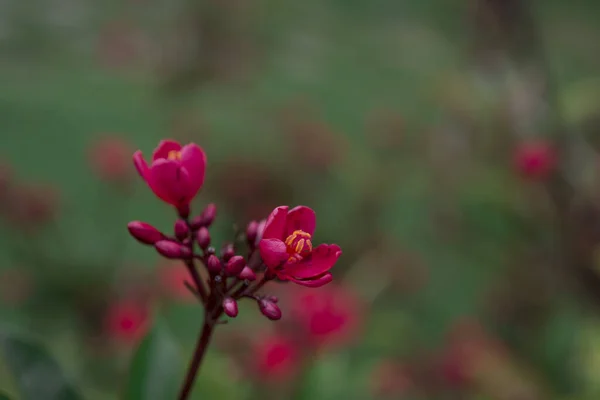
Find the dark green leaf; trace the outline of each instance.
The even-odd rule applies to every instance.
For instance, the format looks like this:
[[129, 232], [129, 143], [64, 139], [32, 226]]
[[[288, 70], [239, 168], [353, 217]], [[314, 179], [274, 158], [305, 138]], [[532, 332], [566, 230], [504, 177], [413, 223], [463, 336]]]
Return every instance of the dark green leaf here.
[[16, 385], [23, 400], [76, 400], [83, 398], [65, 376], [58, 365], [45, 348], [26, 336], [12, 332], [2, 331], [0, 335], [0, 349], [6, 365], [14, 377]]
[[178, 387], [183, 378], [180, 368], [182, 362], [178, 346], [164, 323], [158, 321], [152, 330], [142, 342], [133, 358], [130, 371], [130, 375], [124, 398], [128, 400], [168, 400], [175, 399]]

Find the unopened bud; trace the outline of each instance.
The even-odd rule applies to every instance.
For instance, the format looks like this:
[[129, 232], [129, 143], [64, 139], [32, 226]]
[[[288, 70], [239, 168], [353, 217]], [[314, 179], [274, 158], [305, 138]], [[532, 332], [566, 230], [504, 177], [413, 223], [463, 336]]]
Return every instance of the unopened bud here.
[[164, 235], [159, 231], [151, 225], [140, 221], [133, 221], [128, 224], [128, 228], [129, 232], [135, 239], [144, 244], [153, 245], [157, 242], [164, 239]]
[[219, 274], [221, 271], [222, 265], [218, 257], [213, 254], [208, 257], [207, 264], [207, 268], [211, 273], [215, 274]]
[[261, 312], [261, 313], [269, 319], [274, 321], [281, 319], [282, 313], [279, 307], [273, 302], [267, 299], [262, 299], [257, 301]]
[[242, 272], [246, 264], [244, 259], [242, 256], [236, 255], [231, 258], [227, 263], [225, 267], [225, 272], [227, 276], [236, 276]]
[[206, 249], [210, 244], [211, 240], [210, 234], [207, 228], [206, 227], [202, 227], [197, 231], [196, 236], [196, 240], [198, 244], [202, 249]]
[[174, 229], [175, 236], [180, 240], [184, 240], [189, 234], [189, 229], [187, 224], [184, 220], [180, 219], [175, 222]]
[[189, 204], [184, 204], [179, 206], [178, 207], [178, 213], [180, 217], [180, 218], [185, 219], [189, 218], [190, 210]]
[[225, 243], [227, 244], [224, 244], [221, 250], [221, 255], [224, 261], [229, 261], [235, 254], [234, 246], [230, 243]]
[[192, 229], [196, 230], [202, 227], [207, 227], [211, 225], [215, 218], [217, 209], [215, 204], [211, 203], [211, 204], [207, 205], [205, 209], [203, 210], [201, 214], [193, 218], [191, 223]]
[[247, 242], [250, 247], [254, 247], [256, 240], [258, 232], [259, 223], [256, 221], [251, 221], [248, 225], [246, 229], [246, 238]]
[[253, 281], [256, 279], [256, 275], [252, 269], [250, 268], [251, 267], [245, 266], [239, 274], [238, 276], [239, 278], [244, 280]]
[[223, 300], [222, 306], [224, 311], [226, 315], [233, 318], [237, 316], [238, 314], [238, 307], [237, 303], [233, 298], [229, 297], [228, 297]]
[[278, 299], [279, 300], [277, 296], [268, 296], [267, 299], [272, 302], [274, 303], [278, 303]]
[[166, 258], [173, 259], [189, 258], [191, 255], [190, 249], [175, 242], [170, 240], [159, 240], [154, 245], [157, 251]]

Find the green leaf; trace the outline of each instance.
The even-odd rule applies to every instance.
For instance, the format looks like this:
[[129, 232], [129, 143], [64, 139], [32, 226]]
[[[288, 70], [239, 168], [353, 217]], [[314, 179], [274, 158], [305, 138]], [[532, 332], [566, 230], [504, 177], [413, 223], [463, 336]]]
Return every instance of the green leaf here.
[[160, 321], [155, 324], [151, 332], [145, 337], [134, 355], [131, 366], [129, 379], [123, 399], [132, 400], [167, 400], [176, 398], [178, 387], [183, 377], [180, 368], [182, 361], [178, 346], [164, 323]]
[[0, 334], [0, 350], [7, 368], [14, 377], [15, 384], [23, 400], [37, 400], [41, 399], [54, 400], [77, 400], [82, 398], [79, 393], [64, 375], [59, 366], [46, 349], [35, 341], [24, 335], [2, 330]]
[[11, 400], [11, 399], [7, 394], [0, 392], [0, 400]]

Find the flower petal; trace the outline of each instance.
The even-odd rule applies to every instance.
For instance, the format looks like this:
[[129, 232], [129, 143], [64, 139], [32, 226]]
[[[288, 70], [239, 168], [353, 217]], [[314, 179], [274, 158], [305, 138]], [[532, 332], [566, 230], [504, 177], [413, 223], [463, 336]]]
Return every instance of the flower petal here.
[[263, 261], [268, 268], [275, 268], [280, 266], [288, 257], [285, 243], [278, 239], [261, 239], [259, 246], [260, 254]]
[[181, 150], [181, 163], [188, 172], [190, 177], [190, 182], [196, 193], [201, 188], [204, 182], [206, 163], [206, 157], [205, 153], [201, 147], [194, 143], [187, 144]]
[[269, 239], [274, 238], [282, 240], [286, 238], [284, 237], [286, 225], [286, 220], [288, 212], [289, 206], [279, 206], [272, 211], [267, 220], [263, 233], [263, 239]]
[[136, 168], [136, 169], [141, 177], [145, 180], [147, 180], [147, 179], [149, 168], [143, 156], [142, 152], [138, 150], [133, 155], [133, 161]]
[[313, 288], [317, 288], [329, 283], [333, 280], [333, 277], [331, 273], [326, 273], [324, 274], [318, 278], [313, 280], [301, 280], [295, 279], [290, 277], [289, 280], [297, 284], [307, 287]]
[[316, 225], [316, 215], [314, 211], [310, 208], [305, 206], [298, 206], [289, 211], [287, 216], [285, 237], [287, 237], [297, 230], [301, 230], [311, 235], [313, 235]]
[[182, 146], [177, 142], [173, 140], [161, 140], [158, 145], [154, 151], [152, 160], [155, 161], [159, 159], [167, 159], [168, 155], [170, 151], [180, 151]]
[[296, 264], [286, 266], [286, 273], [294, 278], [303, 279], [311, 278], [323, 274], [333, 267], [342, 252], [339, 246], [334, 244], [330, 245], [322, 244], [315, 248], [310, 258], [304, 260]]
[[148, 183], [151, 188], [157, 196], [167, 203], [177, 206], [184, 204], [190, 201], [194, 195], [190, 190], [189, 175], [186, 169], [182, 167], [180, 163], [173, 160], [160, 159], [154, 163], [150, 169]]

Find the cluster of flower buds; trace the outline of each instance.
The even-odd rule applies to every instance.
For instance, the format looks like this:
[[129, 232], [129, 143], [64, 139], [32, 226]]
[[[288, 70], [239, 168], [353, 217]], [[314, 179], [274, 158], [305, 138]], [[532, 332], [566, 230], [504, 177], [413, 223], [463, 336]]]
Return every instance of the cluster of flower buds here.
[[[204, 183], [206, 157], [203, 149], [193, 143], [183, 146], [172, 140], [162, 140], [154, 152], [151, 165], [147, 164], [139, 150], [133, 157], [137, 171], [157, 197], [176, 208], [178, 217], [174, 224], [173, 234], [165, 234], [146, 222], [134, 221], [128, 224], [129, 233], [142, 244], [153, 246], [164, 258], [181, 260], [185, 263], [191, 279], [186, 285], [204, 305], [207, 318], [211, 323], [218, 322], [222, 313], [232, 318], [238, 315], [238, 301], [245, 298], [255, 301], [261, 313], [271, 320], [279, 320], [282, 315], [276, 297], [256, 294], [270, 280], [290, 281], [308, 287], [320, 287], [332, 281], [331, 269], [341, 254], [340, 246], [323, 244], [313, 248], [312, 238], [316, 225], [316, 216], [313, 210], [302, 205], [290, 210], [288, 206], [276, 207], [266, 220], [249, 222], [245, 231], [245, 246], [234, 245], [240, 241], [224, 243], [218, 253], [215, 249], [209, 232], [217, 213], [217, 207], [210, 203], [198, 216], [191, 216], [190, 202], [194, 199]], [[198, 268], [206, 268], [208, 278], [202, 279]]]

